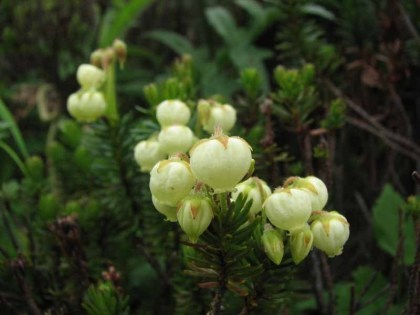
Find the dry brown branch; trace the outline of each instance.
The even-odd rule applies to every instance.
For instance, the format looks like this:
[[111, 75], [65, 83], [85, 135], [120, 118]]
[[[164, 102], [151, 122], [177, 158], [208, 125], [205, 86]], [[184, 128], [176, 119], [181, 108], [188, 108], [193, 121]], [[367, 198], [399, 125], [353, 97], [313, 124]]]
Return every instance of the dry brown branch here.
[[414, 160], [414, 161], [418, 161], [420, 159], [420, 155], [415, 152], [413, 152], [408, 149], [406, 149], [389, 138], [380, 130], [376, 129], [371, 125], [368, 123], [364, 122], [361, 120], [350, 117], [347, 117], [346, 120], [349, 123], [361, 129], [363, 129], [380, 138], [387, 145], [392, 149]]
[[335, 96], [339, 97], [345, 101], [349, 108], [359, 115], [364, 121], [349, 117], [347, 121], [381, 138], [388, 146], [402, 154], [416, 161], [420, 159], [420, 146], [411, 140], [401, 135], [387, 129], [383, 126], [371, 115], [355, 102], [343, 94], [339, 88], [329, 81], [326, 81], [326, 85]]

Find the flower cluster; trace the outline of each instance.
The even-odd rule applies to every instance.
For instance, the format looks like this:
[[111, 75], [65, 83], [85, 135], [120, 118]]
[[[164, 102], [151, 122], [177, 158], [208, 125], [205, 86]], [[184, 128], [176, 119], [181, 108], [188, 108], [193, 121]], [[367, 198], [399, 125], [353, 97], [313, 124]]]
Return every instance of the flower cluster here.
[[[83, 64], [78, 67], [76, 77], [80, 87], [78, 91], [70, 95], [67, 100], [67, 108], [70, 115], [80, 122], [92, 122], [105, 115], [111, 119], [115, 118], [111, 112], [113, 111], [111, 103], [115, 103], [115, 100], [108, 102], [102, 92], [102, 88], [105, 82], [114, 84], [113, 80], [114, 62], [118, 60], [122, 67], [124, 63], [127, 55], [127, 49], [126, 45], [123, 41], [116, 39], [111, 47], [96, 50], [91, 55], [91, 64]], [[108, 84], [108, 91], [113, 89]], [[109, 73], [112, 73], [111, 78], [109, 78]]]
[[77, 71], [77, 80], [81, 87], [79, 91], [70, 95], [67, 101], [67, 108], [71, 116], [72, 116], [79, 121], [84, 122], [90, 122], [94, 121], [100, 117], [105, 113], [106, 107], [105, 99], [102, 93], [99, 89], [105, 80], [105, 72], [93, 65], [87, 64], [82, 64]]
[[[335, 212], [327, 212], [323, 210], [328, 200], [328, 192], [326, 186], [319, 178], [312, 176], [305, 177], [307, 178], [293, 177], [286, 180], [283, 186], [276, 189], [273, 194], [268, 197], [263, 206], [264, 211], [272, 225], [280, 231], [282, 235], [288, 236], [289, 244], [292, 257], [296, 264], [302, 261], [308, 254], [313, 246], [325, 252], [328, 256], [332, 257], [341, 254], [343, 247], [349, 236], [349, 225], [345, 217]], [[267, 253], [271, 250], [271, 256], [273, 256], [272, 244], [266, 239], [263, 243]], [[278, 253], [279, 257], [284, 253]]]
[[157, 106], [156, 113], [156, 118], [162, 128], [158, 135], [154, 135], [147, 140], [140, 141], [136, 146], [134, 156], [136, 161], [139, 165], [142, 172], [150, 172], [157, 163], [162, 160], [177, 153], [186, 153], [194, 143], [196, 139], [193, 132], [187, 125], [191, 116], [190, 108], [183, 102], [179, 100], [165, 100]]
[[[180, 100], [175, 99], [173, 100], [166, 100], [160, 103], [156, 109], [156, 117], [161, 129], [159, 133], [146, 140], [140, 141], [135, 148], [135, 160], [139, 165], [142, 172], [149, 172], [158, 161], [178, 153], [187, 153], [197, 140], [193, 132], [188, 126], [191, 116], [191, 111], [189, 106]], [[223, 105], [211, 100], [202, 100], [198, 102], [197, 110], [197, 114], [204, 130], [211, 132], [217, 126], [222, 128], [231, 129], [235, 123], [236, 119], [236, 111], [231, 105]]]
[[232, 128], [237, 113], [232, 113], [229, 105], [223, 105], [210, 101], [200, 101], [197, 107], [198, 115], [204, 130], [214, 127], [214, 133], [211, 137], [195, 141], [192, 131], [186, 126], [191, 116], [190, 107], [178, 100], [167, 100], [157, 106], [157, 119], [162, 128], [159, 135], [138, 144], [135, 149], [135, 156], [143, 171], [150, 170], [150, 188], [153, 203], [157, 211], [163, 214], [168, 221], [177, 222], [192, 242], [197, 242], [201, 234], [208, 228], [216, 214], [225, 211], [214, 196], [230, 196], [232, 203], [242, 196], [249, 207], [248, 222], [239, 228], [244, 228], [258, 218], [258, 223], [263, 231], [261, 243], [269, 259], [276, 264], [280, 264], [284, 255], [285, 247], [289, 249], [293, 261], [297, 264], [303, 260], [314, 246], [323, 251], [330, 257], [341, 254], [343, 247], [349, 236], [349, 225], [345, 217], [335, 212], [328, 212], [323, 210], [328, 200], [328, 191], [326, 185], [317, 177], [291, 177], [285, 181], [284, 185], [272, 191], [265, 181], [257, 177], [250, 177], [254, 168], [251, 146], [242, 138], [224, 134], [221, 127]]

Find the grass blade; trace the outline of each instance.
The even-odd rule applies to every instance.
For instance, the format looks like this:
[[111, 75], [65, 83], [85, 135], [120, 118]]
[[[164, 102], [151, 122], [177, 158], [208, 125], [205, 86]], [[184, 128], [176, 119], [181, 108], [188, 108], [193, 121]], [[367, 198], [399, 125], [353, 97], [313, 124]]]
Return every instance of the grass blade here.
[[8, 124], [13, 137], [24, 159], [27, 159], [29, 156], [26, 146], [21, 133], [12, 115], [2, 100], [0, 98], [0, 118]]

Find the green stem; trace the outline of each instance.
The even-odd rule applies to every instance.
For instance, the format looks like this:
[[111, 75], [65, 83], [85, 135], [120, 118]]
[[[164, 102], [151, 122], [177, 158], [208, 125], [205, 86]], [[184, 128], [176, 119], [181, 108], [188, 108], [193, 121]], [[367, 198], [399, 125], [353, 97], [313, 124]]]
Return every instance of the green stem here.
[[226, 192], [224, 192], [219, 194], [220, 198], [220, 203], [221, 211], [222, 215], [226, 215], [228, 211], [228, 202], [227, 204], [228, 193]]
[[106, 103], [107, 101], [106, 115], [110, 121], [114, 123], [116, 121], [119, 119], [119, 116], [117, 104], [116, 90], [115, 77], [115, 61], [111, 62], [106, 70], [106, 74], [105, 95]]
[[[47, 157], [47, 161], [46, 165], [47, 165], [49, 179], [54, 195], [61, 197], [62, 193], [62, 183], [58, 173], [57, 170], [54, 160], [48, 154]], [[58, 122], [59, 121], [55, 120], [50, 124], [47, 135], [46, 140], [46, 151], [54, 142], [57, 134], [58, 126]]]

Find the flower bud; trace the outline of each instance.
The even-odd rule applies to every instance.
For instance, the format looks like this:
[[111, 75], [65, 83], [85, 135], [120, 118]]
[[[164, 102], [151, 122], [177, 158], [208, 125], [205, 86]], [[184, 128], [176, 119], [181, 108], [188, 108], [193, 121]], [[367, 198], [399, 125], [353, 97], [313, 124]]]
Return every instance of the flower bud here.
[[198, 239], [201, 234], [207, 229], [211, 222], [213, 217], [213, 212], [210, 199], [207, 197], [202, 197], [198, 195], [194, 195], [186, 198], [181, 202], [177, 215], [178, 221], [182, 229], [187, 235], [191, 242], [195, 243]]
[[310, 197], [306, 191], [292, 188], [279, 188], [281, 189], [276, 189], [272, 195], [268, 197], [263, 206], [264, 209], [268, 218], [272, 224], [281, 229], [289, 231], [305, 224], [308, 220], [311, 214], [312, 209]]
[[96, 120], [105, 113], [106, 105], [105, 100], [101, 92], [93, 91], [84, 91], [86, 92], [74, 93], [70, 95], [67, 101], [67, 108], [70, 114], [77, 120], [83, 122], [91, 122]]
[[60, 208], [60, 204], [57, 198], [54, 194], [50, 193], [49, 194], [41, 195], [38, 205], [39, 214], [38, 212], [39, 217], [43, 220], [50, 220], [54, 218], [58, 212]]
[[153, 106], [158, 104], [159, 102], [159, 91], [157, 85], [154, 83], [152, 83], [145, 86], [144, 85], [143, 92], [145, 97], [148, 103]]
[[303, 260], [304, 260], [309, 253], [312, 248], [314, 237], [308, 224], [306, 224], [292, 231], [290, 237], [290, 247], [292, 258], [295, 264], [299, 264]]
[[54, 141], [53, 141], [47, 145], [46, 152], [48, 157], [56, 163], [61, 163], [65, 161], [68, 157], [67, 158], [67, 153], [65, 148], [61, 143]]
[[135, 147], [134, 152], [134, 156], [137, 163], [140, 167], [142, 172], [150, 172], [154, 165], [161, 160], [165, 160], [166, 154], [160, 150], [160, 146], [158, 140], [150, 139], [145, 141], [140, 141]]
[[84, 64], [80, 65], [77, 71], [77, 79], [80, 85], [83, 89], [86, 89], [97, 88], [101, 86], [105, 80], [105, 75], [103, 71], [95, 66], [90, 64]]
[[91, 53], [90, 58], [90, 63], [98, 68], [99, 68], [102, 66], [102, 62], [104, 54], [104, 50], [102, 49], [98, 49]]
[[26, 166], [28, 171], [28, 175], [30, 176], [32, 180], [37, 181], [41, 181], [44, 175], [44, 163], [42, 159], [38, 156], [30, 156], [26, 161]]
[[344, 246], [349, 237], [349, 224], [344, 216], [335, 211], [329, 212], [321, 211], [315, 216], [315, 220], [312, 222], [311, 227], [314, 237], [314, 246], [326, 253], [329, 257], [333, 257], [341, 254]]
[[74, 152], [74, 161], [77, 166], [84, 172], [88, 172], [91, 166], [94, 162], [94, 159], [92, 155], [86, 147], [82, 145], [80, 145]]
[[68, 215], [75, 214], [79, 215], [80, 212], [81, 214], [81, 207], [79, 203], [80, 202], [74, 201], [73, 200], [66, 203], [62, 212], [64, 215]]
[[199, 118], [204, 130], [212, 134], [215, 128], [216, 127], [220, 127], [225, 133], [232, 129], [236, 121], [236, 111], [231, 105], [227, 104], [223, 105], [216, 102], [210, 102], [205, 100], [201, 100], [198, 104], [198, 108]]
[[274, 262], [277, 266], [280, 264], [284, 254], [284, 247], [283, 238], [279, 231], [273, 229], [270, 224], [266, 224], [262, 237], [262, 241], [264, 248], [264, 250], [270, 260]]
[[166, 127], [172, 125], [186, 125], [190, 119], [191, 113], [189, 107], [183, 102], [179, 100], [165, 100], [158, 105], [156, 115], [158, 121], [161, 127]]
[[61, 133], [60, 134], [60, 138], [64, 143], [72, 148], [76, 148], [80, 143], [82, 138], [83, 133], [82, 129], [78, 123], [72, 119], [61, 119], [59, 123], [58, 127]]
[[123, 68], [127, 55], [127, 48], [126, 43], [119, 39], [115, 39], [113, 43], [113, 47], [121, 68]]
[[251, 165], [252, 159], [251, 152], [251, 148], [247, 142], [241, 138], [237, 137], [230, 137], [218, 133], [210, 139], [204, 139], [198, 142], [190, 151], [192, 172], [196, 176], [198, 180], [212, 187], [215, 191], [220, 192], [232, 190], [235, 186], [247, 173]]
[[262, 210], [262, 205], [267, 198], [267, 197], [271, 195], [271, 190], [268, 186], [265, 181], [262, 180], [257, 177], [251, 177], [245, 181], [235, 186], [235, 190], [232, 194], [232, 199], [235, 201], [241, 192], [245, 197], [247, 202], [252, 199], [252, 205], [249, 212], [249, 216], [253, 218], [254, 216]]
[[115, 52], [113, 48], [109, 47], [105, 49], [103, 49], [102, 58], [102, 68], [106, 70], [112, 65], [115, 59]]
[[173, 158], [161, 161], [156, 164], [151, 171], [150, 176], [150, 181], [149, 185], [151, 192], [160, 202], [170, 206], [177, 206], [178, 203], [189, 194], [195, 182], [195, 179], [191, 171], [189, 164], [179, 158]]
[[158, 139], [160, 146], [161, 151], [169, 155], [175, 154], [176, 153], [181, 152], [185, 153], [190, 149], [194, 142], [194, 135], [190, 128], [186, 126], [180, 125], [172, 125], [162, 129], [158, 136]]
[[172, 222], [176, 222], [177, 220], [177, 208], [173, 206], [169, 206], [159, 201], [156, 197], [152, 195], [152, 202], [157, 211], [162, 214], [165, 215], [167, 220]]

